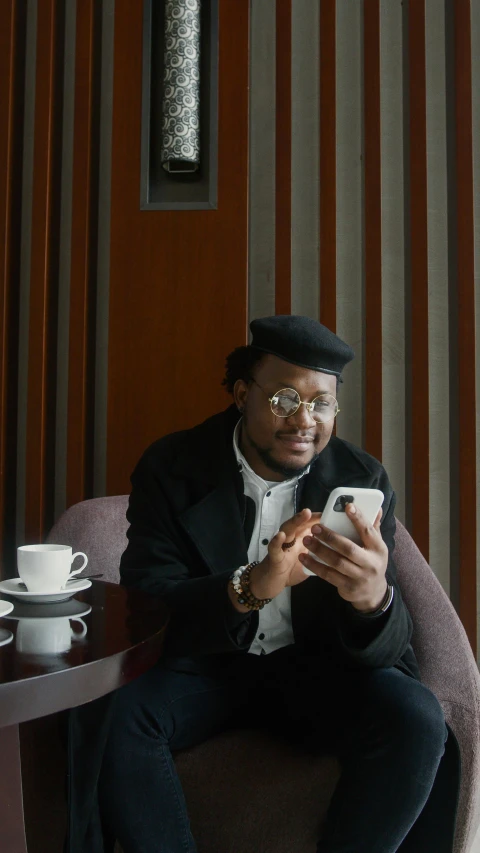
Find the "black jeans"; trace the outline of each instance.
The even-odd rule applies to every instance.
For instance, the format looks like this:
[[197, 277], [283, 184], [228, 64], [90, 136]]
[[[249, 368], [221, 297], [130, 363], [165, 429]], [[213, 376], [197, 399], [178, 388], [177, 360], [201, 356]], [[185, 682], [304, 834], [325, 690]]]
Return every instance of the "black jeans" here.
[[428, 688], [394, 668], [344, 672], [320, 670], [316, 658], [290, 645], [267, 656], [239, 655], [208, 676], [176, 671], [162, 663], [118, 692], [100, 783], [100, 803], [105, 823], [120, 842], [125, 853], [196, 853], [197, 849], [190, 828], [185, 801], [170, 751], [190, 747], [231, 726], [264, 726], [315, 754], [337, 754], [343, 771], [330, 805], [317, 853], [395, 853], [427, 802], [444, 749], [447, 733], [443, 712], [435, 696]]

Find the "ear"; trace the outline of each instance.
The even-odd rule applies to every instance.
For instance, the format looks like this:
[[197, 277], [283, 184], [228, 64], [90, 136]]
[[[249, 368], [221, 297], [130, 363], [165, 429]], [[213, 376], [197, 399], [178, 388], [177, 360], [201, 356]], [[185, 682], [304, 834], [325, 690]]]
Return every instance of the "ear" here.
[[240, 412], [243, 412], [245, 407], [248, 396], [248, 386], [245, 381], [240, 379], [235, 383], [233, 391], [234, 400], [235, 404]]

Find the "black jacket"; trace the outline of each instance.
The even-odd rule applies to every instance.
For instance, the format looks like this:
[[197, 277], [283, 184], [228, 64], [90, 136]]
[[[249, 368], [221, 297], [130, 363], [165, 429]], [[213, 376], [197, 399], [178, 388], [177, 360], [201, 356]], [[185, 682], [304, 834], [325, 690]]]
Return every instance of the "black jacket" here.
[[[209, 667], [211, 656], [247, 652], [258, 628], [258, 613], [240, 614], [233, 608], [226, 590], [233, 569], [248, 562], [247, 552], [255, 518], [254, 502], [245, 498], [233, 447], [233, 431], [239, 416], [234, 405], [191, 430], [168, 435], [148, 447], [132, 474], [132, 490], [127, 514], [129, 543], [121, 561], [121, 580], [125, 586], [135, 586], [163, 597], [172, 613], [165, 651], [171, 658], [182, 658], [182, 666], [203, 670]], [[359, 613], [339, 596], [336, 588], [324, 580], [311, 577], [291, 589], [291, 614], [295, 642], [303, 645], [343, 667], [396, 667], [418, 679], [418, 667], [410, 643], [412, 624], [397, 584], [393, 558], [395, 526], [395, 496], [384, 468], [371, 455], [334, 436], [306, 476], [300, 480], [296, 496], [297, 510], [307, 507], [322, 512], [331, 489], [342, 485], [380, 488], [385, 495], [381, 531], [389, 550], [388, 581], [396, 587], [393, 604], [384, 615], [373, 617]]]

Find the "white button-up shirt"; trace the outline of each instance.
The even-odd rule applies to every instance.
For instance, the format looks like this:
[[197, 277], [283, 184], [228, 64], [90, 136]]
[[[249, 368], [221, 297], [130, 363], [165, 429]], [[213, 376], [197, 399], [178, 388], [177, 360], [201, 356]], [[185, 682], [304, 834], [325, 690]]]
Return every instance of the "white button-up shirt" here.
[[[239, 449], [240, 420], [234, 431], [233, 441], [235, 454], [244, 481], [244, 494], [254, 500], [256, 512], [254, 527], [248, 551], [248, 562], [262, 561], [267, 554], [269, 542], [278, 531], [281, 525], [295, 514], [295, 492], [299, 477], [280, 482], [264, 480], [254, 472]], [[248, 652], [255, 654], [268, 654], [284, 646], [294, 643], [294, 638], [291, 619], [291, 588], [287, 587], [259, 612], [259, 627]]]

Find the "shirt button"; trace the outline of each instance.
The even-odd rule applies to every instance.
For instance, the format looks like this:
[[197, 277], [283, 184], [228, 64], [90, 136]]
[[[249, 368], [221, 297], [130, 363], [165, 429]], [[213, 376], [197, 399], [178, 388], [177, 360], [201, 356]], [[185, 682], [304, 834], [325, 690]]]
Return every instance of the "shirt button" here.
[[269, 491], [266, 493], [266, 497], [272, 496], [271, 495], [271, 491]]
[[269, 540], [265, 538], [262, 540], [262, 544], [265, 546], [269, 544]]
[[262, 633], [258, 635], [260, 640], [264, 640], [265, 636], [265, 635], [266, 634]]

